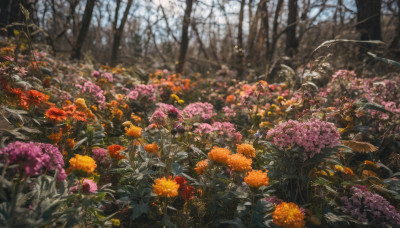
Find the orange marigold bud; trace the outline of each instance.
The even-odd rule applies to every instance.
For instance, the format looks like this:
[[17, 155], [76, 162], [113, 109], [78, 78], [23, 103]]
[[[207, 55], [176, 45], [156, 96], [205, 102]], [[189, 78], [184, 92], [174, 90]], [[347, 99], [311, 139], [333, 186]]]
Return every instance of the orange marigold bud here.
[[84, 156], [77, 154], [75, 156], [69, 160], [70, 165], [70, 169], [73, 171], [84, 172], [89, 175], [92, 174], [97, 166], [95, 161], [90, 157], [88, 156]]
[[146, 144], [144, 147], [144, 148], [148, 153], [157, 154], [159, 149], [159, 146], [154, 142], [151, 144]]
[[235, 171], [241, 171], [250, 170], [252, 169], [251, 165], [252, 163], [252, 159], [246, 157], [240, 154], [236, 154], [229, 156], [227, 160], [227, 163], [230, 168]]
[[213, 148], [208, 154], [208, 155], [210, 159], [211, 160], [219, 163], [224, 164], [226, 163], [229, 155], [230, 155], [230, 151], [228, 149], [217, 147], [213, 147]]
[[255, 150], [253, 146], [249, 144], [238, 144], [236, 145], [237, 147], [237, 152], [246, 156], [247, 157], [251, 157], [251, 158], [255, 157]]
[[195, 168], [194, 168], [196, 172], [200, 175], [203, 174], [208, 166], [208, 159], [207, 159], [200, 161], [197, 163]]
[[268, 171], [262, 172], [264, 171], [258, 170], [253, 170], [249, 172], [248, 172], [247, 176], [244, 179], [247, 184], [251, 187], [256, 187], [267, 186], [269, 183], [269, 179], [267, 175]]
[[273, 223], [274, 223], [279, 226], [285, 228], [300, 228], [305, 227], [305, 215], [296, 204], [283, 202], [284, 203], [282, 203], [278, 205], [273, 213]]
[[155, 184], [153, 185], [153, 189], [154, 193], [160, 196], [165, 197], [176, 197], [178, 194], [179, 185], [175, 180], [167, 179], [164, 177], [163, 177], [155, 180]]

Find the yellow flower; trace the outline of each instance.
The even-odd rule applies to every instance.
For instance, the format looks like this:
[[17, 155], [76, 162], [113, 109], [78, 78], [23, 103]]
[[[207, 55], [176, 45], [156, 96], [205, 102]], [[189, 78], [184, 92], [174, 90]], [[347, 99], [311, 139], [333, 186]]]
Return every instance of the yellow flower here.
[[160, 147], [154, 142], [151, 144], [146, 144], [144, 147], [144, 148], [148, 153], [157, 154], [158, 151]]
[[247, 157], [255, 157], [255, 150], [253, 146], [249, 144], [238, 144], [236, 145], [237, 147], [237, 152], [246, 156]]
[[282, 96], [278, 96], [277, 99], [279, 101], [283, 101], [284, 99]]
[[184, 104], [184, 100], [180, 99], [179, 98], [178, 102], [180, 105]]
[[200, 161], [197, 163], [195, 168], [194, 168], [196, 172], [200, 175], [203, 174], [208, 166], [208, 159], [207, 159]]
[[335, 164], [334, 169], [339, 172], [343, 172], [344, 170], [343, 166], [337, 165], [336, 166]]
[[119, 227], [120, 225], [120, 220], [118, 219], [112, 219], [110, 220], [111, 222], [113, 227]]
[[153, 189], [154, 193], [160, 196], [165, 197], [174, 197], [178, 195], [179, 184], [174, 180], [168, 179], [167, 179], [164, 177], [163, 177], [155, 180], [155, 184], [153, 185]]
[[217, 147], [213, 147], [213, 148], [208, 154], [209, 158], [213, 161], [223, 164], [225, 164], [227, 161], [229, 154], [230, 156], [230, 151], [228, 149]]
[[129, 129], [128, 127], [125, 128], [126, 134], [127, 135], [133, 137], [138, 138], [140, 137], [142, 132], [142, 128], [134, 126], [135, 125], [130, 125]]
[[304, 220], [305, 216], [304, 214], [296, 204], [283, 202], [284, 203], [282, 203], [278, 205], [273, 213], [273, 223], [274, 223], [279, 226], [285, 228], [300, 228], [305, 227], [305, 222]]
[[90, 157], [88, 156], [84, 156], [77, 154], [72, 158], [69, 161], [70, 165], [70, 169], [73, 171], [82, 171], [88, 174], [92, 174], [97, 166], [95, 161]]
[[227, 162], [228, 165], [232, 170], [242, 172], [240, 171], [250, 170], [252, 169], [251, 165], [252, 163], [252, 159], [248, 158], [247, 158], [241, 154], [235, 154], [228, 157]]
[[249, 172], [248, 172], [247, 176], [244, 179], [247, 184], [251, 187], [256, 187], [267, 186], [269, 183], [269, 179], [267, 175], [268, 171], [262, 172], [264, 171], [258, 170], [253, 170]]
[[87, 108], [85, 101], [83, 98], [77, 98], [75, 102], [75, 105], [79, 107], [77, 108], [80, 109], [86, 110]]
[[171, 94], [170, 98], [171, 96], [171, 99], [178, 101], [180, 98], [175, 94]]

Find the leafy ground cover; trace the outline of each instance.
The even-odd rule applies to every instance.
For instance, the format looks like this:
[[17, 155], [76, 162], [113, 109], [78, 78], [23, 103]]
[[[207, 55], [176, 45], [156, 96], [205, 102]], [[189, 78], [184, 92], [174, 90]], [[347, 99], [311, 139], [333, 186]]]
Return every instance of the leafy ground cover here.
[[281, 84], [270, 84], [263, 80], [249, 82], [232, 79], [230, 70], [225, 68], [218, 73], [224, 76], [177, 75], [167, 70], [156, 70], [146, 73], [137, 68], [111, 67], [86, 62], [74, 63], [57, 59], [43, 51], [6, 42], [0, 49], [1, 148], [0, 153], [0, 226], [25, 227], [81, 226], [86, 227], [287, 227], [353, 227], [357, 226], [396, 227], [400, 224], [399, 202], [400, 132], [400, 78], [398, 74], [366, 76], [344, 69], [336, 69], [326, 63], [313, 62], [298, 71], [302, 82], [298, 87], [292, 76], [295, 72], [283, 68], [281, 73], [285, 79]]

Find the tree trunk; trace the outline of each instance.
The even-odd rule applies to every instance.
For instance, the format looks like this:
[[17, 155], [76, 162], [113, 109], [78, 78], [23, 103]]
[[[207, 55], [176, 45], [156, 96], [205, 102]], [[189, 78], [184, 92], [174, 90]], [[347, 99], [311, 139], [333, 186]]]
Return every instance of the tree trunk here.
[[[390, 44], [389, 46], [389, 50], [392, 50], [397, 48], [400, 40], [400, 0], [397, 0], [398, 12], [397, 17], [398, 15], [398, 19], [396, 29], [396, 34], [394, 38]], [[398, 57], [400, 57], [400, 53], [399, 52]]]
[[298, 12], [297, 0], [289, 0], [288, 5], [289, 3], [288, 10], [289, 10], [288, 15], [287, 25], [286, 34], [286, 40], [285, 55], [292, 57], [297, 51], [298, 45], [298, 41], [296, 37], [297, 19], [297, 10]]
[[[118, 53], [124, 27], [126, 23], [128, 17], [129, 11], [132, 5], [133, 0], [128, 0], [128, 2], [122, 19], [119, 27], [117, 29], [118, 15], [115, 16], [116, 21], [114, 23], [114, 37], [112, 46], [111, 59], [110, 58], [111, 65], [113, 65], [114, 66], [117, 62]], [[116, 11], [116, 14], [118, 14], [119, 9], [119, 5], [118, 7], [118, 11]]]
[[270, 51], [271, 52], [267, 53], [267, 57], [270, 63], [271, 62], [272, 62], [277, 41], [279, 37], [278, 36], [278, 20], [281, 13], [282, 6], [283, 4], [283, 0], [279, 0], [277, 4], [274, 16], [273, 26], [272, 31], [272, 41]]
[[193, 0], [186, 0], [186, 7], [183, 20], [182, 29], [181, 42], [178, 60], [175, 66], [175, 70], [177, 74], [181, 74], [183, 71], [184, 64], [189, 41], [188, 32], [189, 27], [190, 23], [191, 14], [192, 10]]
[[237, 62], [236, 66], [239, 78], [243, 78], [244, 74], [244, 59], [243, 40], [243, 24], [244, 14], [245, 0], [241, 0], [241, 3], [239, 15], [238, 34], [237, 45], [236, 49], [237, 57]]
[[381, 9], [381, 0], [356, 0], [357, 10], [357, 30], [360, 34], [360, 40], [382, 40], [381, 33], [380, 13]]
[[96, 0], [87, 0], [82, 21], [82, 26], [79, 32], [78, 38], [73, 46], [72, 52], [71, 55], [71, 59], [80, 59], [81, 51], [82, 46], [89, 28], [91, 21], [92, 15]]
[[264, 32], [264, 41], [266, 45], [265, 54], [266, 59], [267, 59], [270, 51], [270, 47], [269, 30], [269, 23], [268, 6], [268, 2], [266, 2], [262, 4], [262, 8], [261, 9], [263, 22]]

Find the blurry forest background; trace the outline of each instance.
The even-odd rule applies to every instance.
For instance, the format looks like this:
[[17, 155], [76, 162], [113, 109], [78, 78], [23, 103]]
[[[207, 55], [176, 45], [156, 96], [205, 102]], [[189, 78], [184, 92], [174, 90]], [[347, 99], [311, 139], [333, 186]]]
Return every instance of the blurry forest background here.
[[[25, 0], [2, 0], [0, 4], [0, 28], [15, 22], [24, 22], [24, 18], [19, 9], [21, 3], [30, 13], [32, 22], [44, 31], [31, 34], [35, 45], [42, 45], [55, 55], [67, 59], [83, 59], [107, 65], [135, 65], [145, 69], [167, 69], [187, 73], [198, 72], [204, 74], [215, 72], [219, 75], [227, 75], [241, 79], [256, 80], [268, 75], [268, 81], [276, 80], [282, 63], [294, 69], [306, 65], [312, 60], [322, 59], [331, 62], [335, 69], [341, 68], [358, 70], [368, 68], [369, 72], [394, 70], [387, 65], [380, 68], [377, 60], [370, 56], [367, 52], [398, 61], [400, 57], [400, 20], [399, 0], [224, 0]], [[312, 51], [325, 41], [338, 39], [353, 40], [382, 40], [382, 43], [366, 43], [340, 42], [320, 49], [317, 55]], [[13, 35], [14, 27], [10, 26], [1, 31], [2, 38]]]

